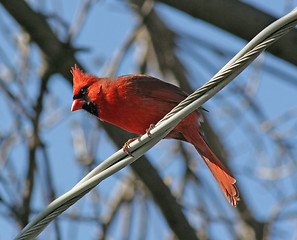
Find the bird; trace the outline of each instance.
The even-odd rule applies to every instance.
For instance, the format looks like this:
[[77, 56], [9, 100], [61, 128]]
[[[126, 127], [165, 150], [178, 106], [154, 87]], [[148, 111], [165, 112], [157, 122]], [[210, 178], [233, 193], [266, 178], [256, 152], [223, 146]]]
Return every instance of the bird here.
[[[108, 122], [121, 128], [129, 132], [142, 135], [168, 113], [173, 108], [180, 102], [186, 98], [188, 94], [176, 86], [151, 76], [138, 74], [125, 75], [111, 78], [101, 78], [81, 71], [76, 64], [71, 70], [73, 78], [73, 102], [70, 111], [74, 111], [82, 109], [97, 117], [99, 120]], [[225, 166], [220, 161], [211, 150], [205, 139], [201, 125], [202, 115], [199, 109], [191, 113], [182, 120], [165, 138], [170, 139], [176, 139], [188, 142], [193, 145], [204, 161], [220, 187], [226, 198], [232, 206], [236, 206], [240, 198], [239, 192], [235, 184], [236, 180]]]

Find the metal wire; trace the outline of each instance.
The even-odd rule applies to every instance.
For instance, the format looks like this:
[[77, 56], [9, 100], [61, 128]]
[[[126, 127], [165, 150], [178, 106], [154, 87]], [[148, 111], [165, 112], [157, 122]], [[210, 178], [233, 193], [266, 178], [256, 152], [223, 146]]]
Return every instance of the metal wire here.
[[261, 52], [294, 27], [297, 23], [297, 11], [296, 9], [275, 22], [266, 28], [261, 32], [251, 41], [233, 58], [208, 82], [196, 91], [190, 95], [162, 119], [150, 132], [150, 137], [146, 134], [142, 136], [139, 140], [132, 142], [129, 149], [131, 153], [134, 157], [127, 155], [122, 149], [118, 151], [103, 162], [85, 177], [75, 186], [69, 191], [51, 203], [23, 229], [19, 235], [14, 239], [34, 239], [50, 222], [67, 209], [86, 194], [103, 180], [136, 160], [159, 141], [163, 138], [187, 115], [199, 107], [229, 83], [258, 56]]

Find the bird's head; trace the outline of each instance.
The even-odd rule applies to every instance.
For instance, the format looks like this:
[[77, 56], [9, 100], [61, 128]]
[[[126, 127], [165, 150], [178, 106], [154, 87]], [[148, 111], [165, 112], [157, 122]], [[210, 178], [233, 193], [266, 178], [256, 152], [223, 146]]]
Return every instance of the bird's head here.
[[97, 106], [90, 93], [90, 88], [94, 83], [98, 81], [98, 78], [89, 74], [82, 72], [75, 64], [75, 67], [72, 67], [71, 72], [73, 76], [73, 101], [71, 109], [71, 111], [75, 111], [78, 110], [83, 109], [94, 115], [98, 117], [98, 110]]

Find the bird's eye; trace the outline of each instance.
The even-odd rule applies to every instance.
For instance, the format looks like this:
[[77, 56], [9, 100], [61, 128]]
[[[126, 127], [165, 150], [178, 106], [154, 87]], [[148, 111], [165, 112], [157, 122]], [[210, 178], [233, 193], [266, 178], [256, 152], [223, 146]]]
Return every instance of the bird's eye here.
[[74, 99], [84, 98], [87, 97], [88, 91], [89, 86], [84, 86], [86, 87], [81, 88], [77, 94], [73, 96], [73, 100]]
[[89, 86], [84, 86], [86, 87], [81, 88], [79, 93], [82, 95], [88, 94], [87, 93], [87, 91]]

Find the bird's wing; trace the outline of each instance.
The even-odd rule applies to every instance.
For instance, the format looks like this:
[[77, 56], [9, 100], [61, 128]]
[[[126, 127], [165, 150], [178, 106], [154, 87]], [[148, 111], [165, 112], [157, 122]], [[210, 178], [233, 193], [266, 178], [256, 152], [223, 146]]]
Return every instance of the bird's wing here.
[[183, 100], [189, 95], [183, 91], [179, 88], [169, 83], [165, 82], [153, 77], [144, 75], [132, 75], [131, 78], [131, 84], [133, 84], [138, 93], [146, 97], [154, 98], [155, 99], [172, 103], [177, 104]]
[[[163, 81], [148, 75], [127, 75], [121, 77], [125, 78], [129, 78], [131, 80], [131, 84], [137, 89], [138, 93], [146, 97], [150, 97], [160, 101], [164, 101], [175, 104], [176, 105], [186, 98], [188, 95], [187, 93], [183, 91], [178, 87], [172, 84]], [[208, 110], [202, 107], [199, 107], [199, 109], [208, 112]], [[201, 121], [203, 121], [202, 118]]]

